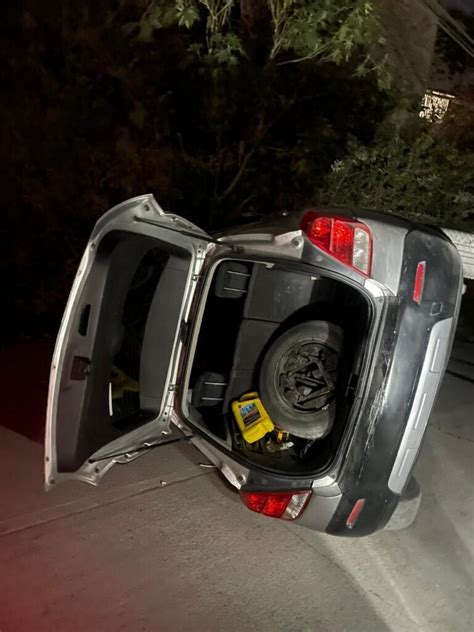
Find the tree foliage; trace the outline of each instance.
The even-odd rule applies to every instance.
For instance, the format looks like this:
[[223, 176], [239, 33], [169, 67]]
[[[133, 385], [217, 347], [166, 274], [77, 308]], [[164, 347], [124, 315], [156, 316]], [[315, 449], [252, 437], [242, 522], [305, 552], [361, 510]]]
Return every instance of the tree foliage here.
[[318, 201], [318, 192], [328, 191], [327, 176], [333, 163], [346, 157], [349, 143], [370, 148], [379, 125], [393, 104], [394, 93], [389, 91], [383, 55], [375, 56], [377, 25], [372, 2], [365, 0], [112, 0], [74, 2], [70, 0], [24, 0], [4, 7], [0, 45], [3, 86], [1, 144], [5, 165], [0, 183], [4, 208], [4, 228], [9, 237], [1, 254], [6, 282], [6, 302], [13, 306], [10, 332], [55, 331], [83, 245], [96, 219], [111, 205], [143, 192], [153, 192], [164, 208], [186, 216], [207, 229], [220, 228], [249, 217], [306, 206]]
[[[252, 61], [253, 44], [257, 33], [261, 40], [261, 52], [267, 63], [291, 64], [314, 60], [321, 62], [344, 63], [354, 62], [354, 72], [360, 76], [374, 72], [382, 88], [388, 88], [390, 80], [384, 61], [373, 57], [373, 50], [378, 39], [377, 20], [372, 1], [366, 0], [272, 0], [255, 4], [247, 0], [151, 0], [137, 21], [128, 22], [123, 28], [127, 34], [133, 34], [143, 42], [152, 43], [156, 32], [176, 25], [190, 30], [191, 43], [187, 50], [211, 64], [236, 65], [245, 57]], [[251, 30], [257, 25], [258, 32]]]
[[346, 157], [333, 163], [324, 191], [318, 194], [326, 203], [339, 206], [366, 207], [398, 215], [423, 223], [447, 227], [463, 227], [464, 220], [474, 215], [474, 111], [460, 106], [451, 106], [451, 112], [441, 124], [424, 121], [417, 118], [401, 133], [393, 130], [380, 136], [372, 145], [365, 146], [353, 141]]

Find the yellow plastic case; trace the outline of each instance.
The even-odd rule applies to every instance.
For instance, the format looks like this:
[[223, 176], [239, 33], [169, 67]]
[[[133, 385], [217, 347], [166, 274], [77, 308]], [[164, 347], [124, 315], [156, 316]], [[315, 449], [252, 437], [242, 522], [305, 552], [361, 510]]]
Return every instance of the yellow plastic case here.
[[248, 443], [253, 443], [261, 439], [268, 433], [274, 430], [274, 425], [256, 392], [252, 392], [244, 395], [237, 401], [232, 402], [232, 409], [235, 419], [244, 439]]

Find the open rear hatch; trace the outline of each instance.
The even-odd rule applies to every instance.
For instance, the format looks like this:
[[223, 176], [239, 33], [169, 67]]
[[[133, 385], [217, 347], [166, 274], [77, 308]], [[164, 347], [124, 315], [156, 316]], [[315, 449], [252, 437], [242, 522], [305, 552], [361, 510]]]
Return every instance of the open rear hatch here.
[[170, 432], [169, 419], [174, 397], [173, 381], [176, 375], [182, 345], [180, 333], [186, 318], [210, 238], [201, 230], [180, 217], [164, 214], [152, 196], [143, 196], [120, 204], [100, 219], [93, 232], [77, 273], [60, 329], [52, 363], [48, 402], [45, 459], [45, 478], [47, 487], [62, 479], [74, 478], [95, 483], [114, 462], [131, 460], [146, 445], [166, 440]]
[[[172, 428], [183, 431], [203, 450], [203, 435], [209, 442], [206, 449], [236, 459], [248, 467], [292, 475], [315, 475], [326, 468], [341, 444], [356, 391], [371, 320], [370, 304], [359, 288], [329, 274], [315, 274], [314, 267], [281, 258], [279, 248], [273, 261], [249, 258], [251, 252], [221, 241], [217, 242], [186, 220], [163, 212], [152, 196], [142, 196], [118, 205], [101, 218], [94, 229], [80, 265], [61, 324], [51, 368], [45, 448], [45, 480], [48, 487], [62, 480], [78, 479], [95, 484], [114, 462], [128, 462], [150, 447], [172, 440]], [[246, 429], [240, 432], [232, 411], [237, 399], [259, 391], [276, 431], [254, 441], [247, 440]], [[271, 365], [272, 350], [289, 336], [295, 337], [284, 359]], [[192, 318], [189, 314], [204, 263], [212, 249], [206, 274]], [[285, 416], [273, 406], [277, 398], [289, 409]]]

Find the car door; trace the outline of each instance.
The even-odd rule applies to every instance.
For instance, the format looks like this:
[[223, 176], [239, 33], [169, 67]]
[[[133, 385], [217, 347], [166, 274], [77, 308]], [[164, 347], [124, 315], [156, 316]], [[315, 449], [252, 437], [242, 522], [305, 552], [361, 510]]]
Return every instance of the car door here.
[[171, 412], [173, 408], [174, 388], [187, 320], [199, 273], [212, 240], [200, 229], [178, 216], [165, 214], [151, 195], [145, 195], [125, 202], [113, 208], [99, 220], [92, 233], [78, 270], [60, 327], [51, 367], [45, 445], [45, 477], [46, 487], [67, 479], [78, 479], [95, 484], [114, 462], [131, 460], [149, 445], [169, 440]]

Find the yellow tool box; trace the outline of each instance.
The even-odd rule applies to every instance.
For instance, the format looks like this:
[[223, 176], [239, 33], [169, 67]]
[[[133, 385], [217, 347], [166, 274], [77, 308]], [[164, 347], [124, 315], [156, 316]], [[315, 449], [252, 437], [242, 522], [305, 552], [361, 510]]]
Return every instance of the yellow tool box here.
[[242, 396], [239, 400], [232, 403], [232, 409], [235, 419], [244, 439], [248, 443], [253, 443], [261, 439], [269, 432], [274, 431], [274, 425], [263, 405], [259, 397], [257, 392], [251, 392]]

